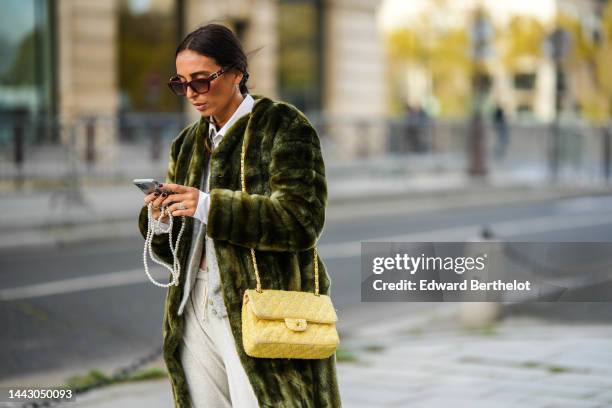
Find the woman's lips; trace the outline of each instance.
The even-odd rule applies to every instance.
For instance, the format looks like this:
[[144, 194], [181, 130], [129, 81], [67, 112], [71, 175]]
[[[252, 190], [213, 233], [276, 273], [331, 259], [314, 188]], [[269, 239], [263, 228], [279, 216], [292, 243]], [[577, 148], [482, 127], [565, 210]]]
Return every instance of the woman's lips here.
[[202, 111], [206, 109], [208, 105], [206, 104], [208, 103], [196, 103], [198, 104], [193, 104], [193, 105], [198, 111]]

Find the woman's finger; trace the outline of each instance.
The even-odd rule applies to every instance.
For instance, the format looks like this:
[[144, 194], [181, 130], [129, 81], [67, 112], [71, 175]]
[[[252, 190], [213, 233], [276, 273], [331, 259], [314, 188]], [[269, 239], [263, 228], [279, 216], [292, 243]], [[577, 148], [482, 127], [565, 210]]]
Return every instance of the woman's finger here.
[[176, 193], [185, 193], [188, 189], [188, 187], [182, 185], [171, 183], [163, 183], [160, 187], [162, 190], [175, 192]]
[[[189, 200], [176, 203], [169, 206], [168, 209], [173, 216], [181, 215], [192, 216], [195, 214], [196, 202], [192, 200]], [[181, 202], [185, 205], [185, 209], [181, 209], [180, 206]]]
[[166, 196], [162, 195], [164, 194], [159, 194], [158, 196], [153, 203], [154, 207], [161, 207], [163, 201], [165, 200]]
[[144, 200], [145, 204], [148, 204], [150, 202], [155, 200], [159, 195], [154, 192], [145, 196]]
[[169, 207], [170, 215], [171, 213], [173, 217], [182, 216], [193, 216], [195, 211], [196, 210], [192, 207], [186, 207], [186, 209], [182, 210], [178, 208], [178, 204], [174, 204], [173, 206]]
[[175, 210], [171, 212], [173, 217], [187, 216], [191, 216], [194, 214], [189, 214], [189, 210]]
[[186, 193], [182, 194], [172, 194], [164, 198], [163, 205], [169, 205], [176, 202], [179, 202], [188, 200], [192, 198], [190, 193]]

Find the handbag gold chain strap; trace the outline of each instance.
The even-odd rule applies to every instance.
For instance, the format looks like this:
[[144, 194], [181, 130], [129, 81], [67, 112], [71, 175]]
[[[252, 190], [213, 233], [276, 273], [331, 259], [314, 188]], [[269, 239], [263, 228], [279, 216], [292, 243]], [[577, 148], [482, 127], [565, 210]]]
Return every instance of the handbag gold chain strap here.
[[[241, 187], [243, 192], [247, 192], [246, 188], [244, 166], [245, 168], [246, 141], [246, 134], [243, 140], [241, 154]], [[315, 290], [314, 294], [319, 297], [319, 281], [318, 258], [316, 244], [313, 248], [314, 254], [314, 258], [315, 286]], [[256, 260], [255, 250], [254, 248], [250, 248], [251, 255], [256, 278], [257, 285], [256, 289], [258, 293], [262, 293], [262, 291], [259, 273]]]

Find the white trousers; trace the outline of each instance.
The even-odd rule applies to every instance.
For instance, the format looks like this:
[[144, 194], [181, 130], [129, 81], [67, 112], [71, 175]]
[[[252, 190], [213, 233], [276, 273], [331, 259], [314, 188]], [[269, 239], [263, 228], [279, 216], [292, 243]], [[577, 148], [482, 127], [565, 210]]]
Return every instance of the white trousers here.
[[250, 408], [259, 408], [257, 399], [237, 353], [235, 344], [228, 317], [218, 318], [210, 306], [208, 295], [208, 274], [207, 270], [199, 269], [195, 285], [192, 289], [189, 301], [185, 308], [185, 328], [184, 335], [180, 348], [181, 361], [183, 366], [193, 408], [223, 408], [227, 407]]

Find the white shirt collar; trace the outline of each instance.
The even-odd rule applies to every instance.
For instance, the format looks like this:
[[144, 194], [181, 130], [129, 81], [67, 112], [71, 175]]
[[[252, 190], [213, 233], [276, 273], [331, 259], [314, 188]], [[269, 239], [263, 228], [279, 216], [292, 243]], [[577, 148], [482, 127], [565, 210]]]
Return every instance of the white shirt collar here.
[[216, 131], [216, 126], [211, 122], [209, 126], [209, 134], [212, 139], [214, 146], [217, 146], [219, 142], [222, 138], [228, 129], [239, 119], [246, 114], [251, 113], [254, 103], [254, 98], [248, 93], [236, 110], [232, 115], [228, 121], [224, 124], [220, 130]]

